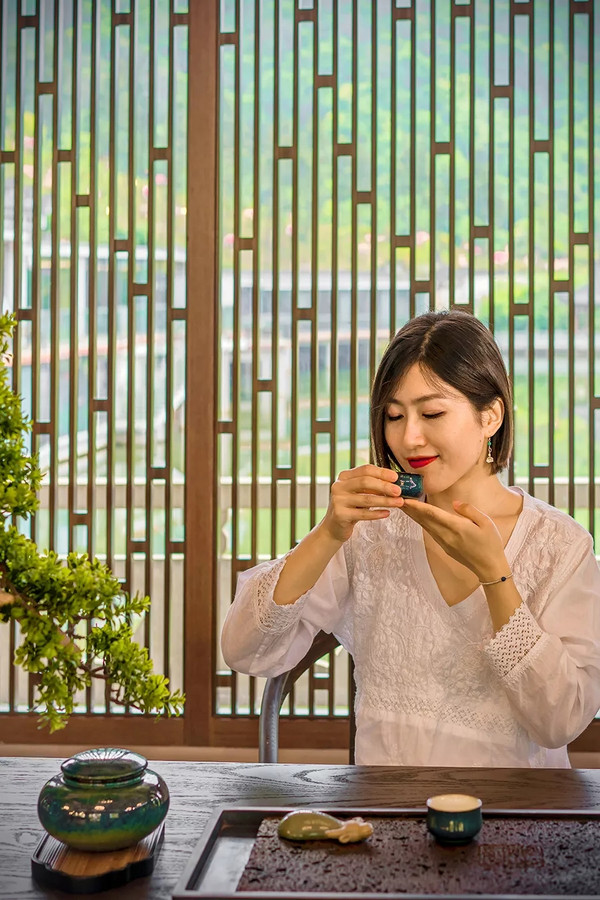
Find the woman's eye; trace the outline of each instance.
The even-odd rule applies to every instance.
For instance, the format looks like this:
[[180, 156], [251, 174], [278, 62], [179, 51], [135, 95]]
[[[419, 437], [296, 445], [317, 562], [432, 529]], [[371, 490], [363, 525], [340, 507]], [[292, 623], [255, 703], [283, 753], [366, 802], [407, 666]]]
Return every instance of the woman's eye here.
[[437, 412], [439, 413], [431, 414], [425, 414], [424, 412], [423, 416], [428, 419], [434, 419], [439, 417], [443, 415], [445, 413], [441, 412]]
[[396, 416], [392, 416], [388, 414], [387, 417], [388, 421], [398, 421], [404, 417], [400, 414]]

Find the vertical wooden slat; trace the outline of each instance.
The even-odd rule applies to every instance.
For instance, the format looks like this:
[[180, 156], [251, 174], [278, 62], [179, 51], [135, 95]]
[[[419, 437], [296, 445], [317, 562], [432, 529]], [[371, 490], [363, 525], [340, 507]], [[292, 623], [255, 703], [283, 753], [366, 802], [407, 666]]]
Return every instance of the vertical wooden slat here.
[[338, 132], [338, 19], [339, 8], [338, 4], [334, 2], [333, 7], [332, 40], [332, 75], [333, 79], [332, 102], [332, 227], [331, 254], [331, 335], [329, 361], [330, 373], [330, 389], [331, 401], [330, 408], [331, 430], [329, 475], [331, 484], [336, 478], [336, 456], [334, 443], [337, 432], [338, 368], [338, 292], [339, 288], [338, 271], [339, 266], [337, 232], [338, 224], [338, 157], [336, 151], [339, 137]]
[[[568, 67], [568, 104], [569, 108], [568, 121], [568, 233], [569, 237], [568, 260], [569, 284], [568, 288], [569, 300], [569, 318], [568, 367], [569, 376], [568, 389], [568, 409], [575, 412], [575, 373], [574, 369], [575, 357], [574, 351], [575, 333], [575, 283], [574, 260], [574, 200], [573, 196], [574, 184], [574, 69], [574, 15], [573, 4], [569, 3]], [[569, 416], [568, 447], [568, 510], [570, 515], [575, 515], [575, 441], [574, 414]]]
[[528, 20], [528, 87], [529, 91], [528, 110], [528, 151], [529, 169], [528, 202], [528, 298], [530, 310], [529, 346], [530, 370], [530, 375], [528, 387], [528, 394], [530, 429], [530, 437], [528, 449], [528, 467], [530, 475], [528, 489], [533, 494], [534, 441], [535, 411], [535, 387], [536, 368], [534, 346], [536, 329], [535, 302], [535, 294], [534, 229], [535, 156], [534, 151], [534, 134], [535, 130], [534, 111], [534, 19], [532, 13]]
[[358, 106], [357, 64], [358, 58], [358, 11], [357, 6], [358, 0], [352, 0], [352, 85], [351, 168], [352, 202], [351, 209], [351, 277], [350, 292], [351, 296], [350, 343], [350, 390], [349, 394], [350, 404], [350, 469], [356, 465], [357, 424], [356, 419], [358, 373], [357, 358], [357, 351], [358, 347], [357, 334], [358, 323], [357, 318], [357, 282], [358, 278], [357, 239], [357, 189], [358, 171], [357, 162], [358, 140], [357, 136]]
[[555, 406], [554, 402], [555, 380], [555, 348], [554, 293], [554, 146], [552, 139], [554, 132], [554, 80], [555, 74], [553, 45], [554, 35], [554, 4], [552, 0], [549, 4], [549, 29], [550, 41], [549, 64], [549, 89], [548, 93], [549, 115], [549, 149], [548, 194], [549, 206], [548, 217], [549, 223], [548, 238], [549, 306], [549, 322], [548, 326], [549, 338], [548, 372], [549, 382], [549, 463], [550, 477], [548, 502], [554, 506], [555, 500]]
[[[198, 471], [198, 480], [187, 479], [185, 489], [185, 531], [189, 544], [185, 562], [185, 632], [186, 636], [185, 683], [188, 693], [185, 715], [185, 739], [188, 744], [205, 744], [211, 742], [211, 719], [213, 707], [213, 680], [208, 673], [208, 664], [213, 671], [216, 645], [214, 601], [216, 585], [216, 473], [215, 442], [212, 429], [201, 425], [216, 421], [215, 388], [216, 384], [215, 327], [216, 268], [216, 200], [217, 16], [216, 3], [191, 4], [190, 8], [189, 35], [188, 193], [189, 200], [188, 243], [188, 295], [190, 299], [187, 334], [187, 405], [186, 459], [190, 461], [190, 471]], [[193, 175], [198, 160], [202, 160], [202, 178]], [[202, 603], [202, 615], [198, 615], [198, 603]]]
[[590, 195], [588, 202], [588, 243], [589, 287], [588, 379], [589, 415], [588, 438], [589, 467], [588, 490], [588, 526], [597, 547], [596, 538], [596, 518], [595, 514], [596, 500], [596, 462], [595, 458], [596, 436], [595, 393], [595, 380], [596, 288], [595, 271], [596, 267], [595, 242], [595, 206], [598, 199], [595, 195], [594, 164], [594, 114], [595, 108], [594, 73], [594, 38], [600, 25], [598, 5], [590, 10], [588, 23], [588, 184]]

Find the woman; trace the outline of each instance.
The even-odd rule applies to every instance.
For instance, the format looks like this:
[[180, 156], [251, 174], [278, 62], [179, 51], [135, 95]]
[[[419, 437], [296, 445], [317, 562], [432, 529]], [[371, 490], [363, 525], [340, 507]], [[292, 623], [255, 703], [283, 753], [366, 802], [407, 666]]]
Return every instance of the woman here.
[[[356, 762], [363, 764], [463, 766], [569, 766], [566, 746], [587, 726], [600, 706], [600, 575], [590, 535], [569, 516], [515, 487], [504, 487], [497, 475], [508, 463], [513, 434], [511, 389], [500, 352], [486, 326], [465, 311], [431, 312], [410, 321], [398, 332], [384, 354], [373, 385], [371, 400], [371, 437], [375, 464], [343, 471], [333, 485], [328, 510], [322, 521], [282, 559], [266, 562], [242, 574], [223, 631], [221, 648], [230, 667], [253, 675], [272, 676], [289, 669], [302, 658], [319, 629], [334, 633], [354, 658], [356, 683]], [[423, 475], [425, 501], [402, 498], [393, 467]]]

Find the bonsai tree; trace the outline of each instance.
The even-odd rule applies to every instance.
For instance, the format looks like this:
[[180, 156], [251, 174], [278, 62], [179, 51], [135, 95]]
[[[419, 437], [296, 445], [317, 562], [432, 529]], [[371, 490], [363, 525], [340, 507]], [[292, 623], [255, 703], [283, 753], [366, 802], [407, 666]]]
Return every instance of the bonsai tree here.
[[90, 685], [93, 679], [101, 679], [106, 683], [111, 701], [147, 712], [170, 715], [181, 713], [185, 697], [179, 692], [169, 693], [168, 678], [153, 673], [153, 666], [146, 650], [133, 640], [132, 620], [150, 607], [149, 597], [128, 596], [106, 565], [83, 554], [69, 553], [65, 562], [53, 551], [40, 552], [34, 542], [23, 535], [15, 525], [17, 518], [30, 516], [38, 506], [37, 491], [43, 478], [35, 457], [28, 454], [24, 439], [32, 424], [23, 414], [21, 400], [10, 388], [7, 367], [9, 345], [15, 322], [13, 315], [0, 315], [0, 625], [15, 620], [19, 623], [21, 639], [16, 649], [14, 663], [35, 674], [36, 692], [34, 708], [40, 712], [40, 727], [47, 725], [52, 732], [65, 726], [72, 711], [76, 692]]

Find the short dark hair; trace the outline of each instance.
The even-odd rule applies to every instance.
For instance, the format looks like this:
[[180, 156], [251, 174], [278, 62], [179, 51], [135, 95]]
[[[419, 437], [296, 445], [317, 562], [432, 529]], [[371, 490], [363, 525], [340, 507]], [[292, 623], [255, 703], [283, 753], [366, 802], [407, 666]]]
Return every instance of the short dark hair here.
[[473, 315], [465, 311], [454, 309], [425, 313], [409, 321], [397, 332], [384, 353], [375, 376], [371, 393], [371, 443], [374, 463], [383, 467], [400, 467], [385, 439], [385, 420], [386, 408], [399, 382], [413, 365], [418, 364], [426, 377], [443, 381], [466, 396], [478, 414], [490, 407], [497, 398], [501, 399], [504, 406], [504, 416], [502, 424], [492, 439], [492, 473], [496, 474], [508, 465], [513, 443], [513, 404], [511, 387], [502, 356], [490, 330]]

